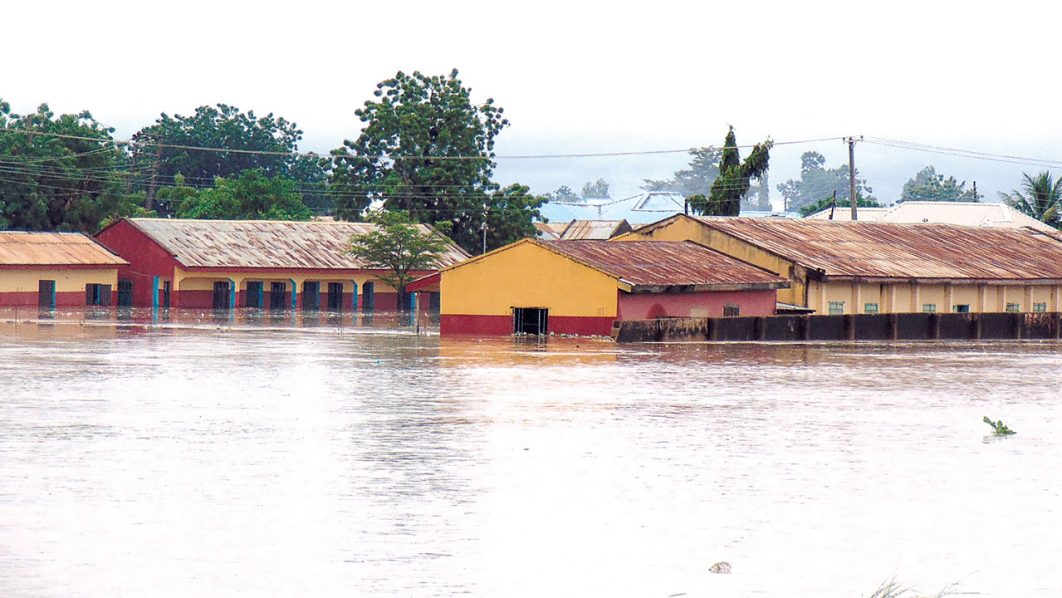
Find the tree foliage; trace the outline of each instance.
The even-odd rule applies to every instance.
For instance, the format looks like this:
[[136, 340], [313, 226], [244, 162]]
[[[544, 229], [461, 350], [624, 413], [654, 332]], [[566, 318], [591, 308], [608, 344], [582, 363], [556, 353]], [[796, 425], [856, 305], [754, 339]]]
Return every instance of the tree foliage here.
[[1057, 228], [1062, 228], [1062, 178], [1056, 181], [1051, 173], [1046, 170], [1035, 177], [1023, 172], [1022, 191], [1014, 190], [1009, 194], [1000, 192], [1000, 197], [1004, 202], [1027, 215]]
[[[387, 210], [404, 210], [416, 222], [435, 223], [448, 230], [455, 242], [470, 251], [478, 249], [483, 223], [491, 230], [533, 229], [532, 223], [545, 199], [524, 193], [521, 200], [499, 211], [491, 203], [499, 199], [499, 186], [492, 181], [495, 137], [509, 123], [491, 98], [478, 105], [472, 102], [469, 89], [463, 86], [454, 69], [448, 75], [430, 76], [417, 72], [407, 74], [402, 72], [378, 84], [374, 97], [355, 113], [365, 125], [357, 139], [344, 141], [343, 147], [333, 151], [332, 192], [337, 196], [336, 217], [349, 220], [360, 220], [371, 203], [380, 201]], [[491, 236], [490, 248], [519, 239], [518, 237]]]
[[591, 198], [596, 199], [610, 198], [609, 191], [610, 185], [605, 179], [600, 178], [596, 181], [584, 183], [580, 194], [583, 199], [587, 199]]
[[405, 288], [416, 277], [411, 273], [435, 268], [439, 257], [447, 248], [446, 240], [435, 234], [424, 234], [405, 212], [383, 210], [370, 215], [369, 221], [377, 225], [375, 230], [352, 237], [350, 251], [352, 255], [361, 260], [370, 268], [386, 269], [390, 272], [379, 277], [398, 291], [400, 297], [405, 295]]
[[769, 151], [773, 144], [770, 140], [755, 145], [746, 159], [741, 160], [733, 127], [730, 127], [720, 154], [718, 177], [713, 181], [708, 196], [698, 195], [689, 198], [690, 208], [696, 213], [719, 216], [736, 216], [740, 214], [741, 202], [750, 189], [752, 179], [759, 179], [767, 172], [769, 165]]
[[[713, 147], [693, 148], [689, 152], [691, 157], [687, 168], [675, 172], [672, 178], [660, 180], [644, 179], [642, 189], [648, 191], [668, 191], [678, 193], [687, 198], [698, 195], [707, 197], [714, 182], [719, 175], [719, 165], [722, 155], [722, 149]], [[767, 172], [765, 171], [758, 180], [753, 182], [748, 193], [742, 198], [741, 210], [763, 210], [768, 211], [772, 209], [769, 199], [769, 185], [767, 181]]]
[[81, 231], [93, 233], [108, 219], [141, 214], [134, 195], [128, 194], [127, 155], [112, 139], [113, 130], [97, 122], [88, 111], [72, 114], [55, 115], [46, 104], [41, 104], [35, 113], [24, 115], [12, 113], [8, 104], [0, 99], [0, 229]]
[[[784, 198], [787, 211], [801, 211], [805, 207], [825, 199], [828, 201], [835, 193], [839, 203], [843, 200], [848, 202], [850, 194], [849, 167], [845, 165], [833, 168], [824, 168], [825, 158], [819, 152], [806, 152], [801, 157], [801, 177], [798, 181], [791, 179], [777, 186]], [[872, 195], [872, 189], [866, 185], [866, 180], [857, 178], [856, 194], [859, 200], [877, 201]], [[858, 168], [855, 175], [858, 177]]]
[[[847, 198], [837, 198], [835, 204], [833, 197], [822, 199], [814, 203], [803, 206], [799, 210], [800, 216], [807, 216], [829, 208], [832, 205], [837, 208], [850, 208], [852, 202]], [[867, 198], [859, 197], [857, 207], [864, 208], [870, 208], [883, 207], [880, 203], [872, 198]]]
[[249, 169], [241, 172], [237, 177], [229, 179], [218, 177], [213, 188], [202, 189], [193, 194], [187, 191], [188, 187], [178, 184], [172, 194], [181, 198], [175, 209], [177, 218], [212, 219], [309, 220], [313, 214], [303, 203], [295, 181], [281, 176], [268, 177], [261, 169]]
[[961, 202], [978, 202], [980, 197], [974, 188], [965, 189], [966, 182], [958, 183], [954, 177], [950, 176], [946, 178], [942, 175], [938, 175], [933, 166], [926, 166], [905, 183], [902, 192], [900, 201], [938, 201]]
[[[156, 175], [161, 184], [170, 184], [178, 174], [183, 175], [187, 184], [199, 188], [209, 186], [219, 177], [228, 179], [239, 176], [244, 170], [258, 170], [268, 177], [284, 176], [306, 186], [307, 202], [328, 209], [328, 197], [324, 192], [329, 160], [312, 156], [300, 156], [297, 152], [302, 133], [295, 123], [273, 115], [258, 116], [252, 111], [243, 112], [239, 108], [225, 104], [199, 106], [191, 116], [162, 114], [153, 125], [144, 128], [134, 135], [133, 154], [141, 174], [140, 187], [149, 191], [151, 179]], [[228, 151], [206, 151], [167, 146], [184, 146], [223, 149]], [[157, 160], [157, 173], [152, 170]]]

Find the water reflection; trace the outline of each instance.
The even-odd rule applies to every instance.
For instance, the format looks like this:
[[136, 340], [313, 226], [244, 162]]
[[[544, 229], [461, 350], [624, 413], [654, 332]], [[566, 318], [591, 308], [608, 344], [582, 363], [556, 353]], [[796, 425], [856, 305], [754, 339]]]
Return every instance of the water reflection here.
[[[894, 575], [928, 593], [962, 578], [960, 589], [984, 596], [1056, 595], [1062, 584], [1053, 556], [1062, 552], [1061, 474], [1046, 465], [1061, 447], [1062, 344], [1047, 343], [617, 345], [588, 339], [453, 339], [417, 333], [397, 316], [253, 311], [215, 313], [160, 310], [159, 314], [59, 312], [52, 318], [0, 316], [0, 586], [6, 595], [200, 595], [297, 595], [668, 596], [860, 596]], [[1020, 433], [1001, 442], [985, 436], [982, 415], [1004, 419]], [[731, 576], [712, 576], [706, 568], [722, 559], [734, 564]]]

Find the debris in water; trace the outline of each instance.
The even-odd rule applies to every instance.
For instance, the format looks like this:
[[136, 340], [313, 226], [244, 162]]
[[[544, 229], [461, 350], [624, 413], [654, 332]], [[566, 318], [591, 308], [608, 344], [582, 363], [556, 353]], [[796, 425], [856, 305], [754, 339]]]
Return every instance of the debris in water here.
[[997, 435], [1012, 435], [1017, 433], [1010, 429], [1004, 424], [1002, 420], [994, 421], [984, 415], [983, 421], [994, 429], [994, 433]]
[[725, 561], [721, 561], [714, 564], [709, 568], [709, 572], [716, 574], [727, 574], [731, 573], [731, 565]]

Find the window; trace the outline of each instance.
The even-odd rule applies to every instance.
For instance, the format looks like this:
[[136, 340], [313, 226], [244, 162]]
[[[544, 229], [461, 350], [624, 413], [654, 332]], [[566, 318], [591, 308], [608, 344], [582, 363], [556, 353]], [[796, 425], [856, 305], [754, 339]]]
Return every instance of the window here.
[[956, 313], [970, 313], [970, 304], [957, 304], [953, 306], [953, 311]]
[[740, 315], [740, 306], [732, 304], [728, 304], [724, 305], [723, 312], [723, 317], [736, 317]]
[[1019, 303], [1006, 303], [1005, 311], [1007, 312], [1016, 313], [1021, 311]]
[[936, 313], [937, 311], [936, 304], [932, 304], [926, 303], [928, 304], [923, 304], [922, 309], [923, 313]]
[[111, 302], [111, 285], [91, 283], [86, 285], [86, 305], [109, 306]]
[[1043, 313], [1047, 311], [1046, 307], [1046, 303], [1033, 303], [1033, 307], [1032, 311], [1036, 313]]
[[864, 308], [864, 314], [879, 314], [879, 303], [865, 303]]
[[829, 315], [844, 315], [844, 302], [842, 301], [838, 302], [832, 301], [829, 304]]

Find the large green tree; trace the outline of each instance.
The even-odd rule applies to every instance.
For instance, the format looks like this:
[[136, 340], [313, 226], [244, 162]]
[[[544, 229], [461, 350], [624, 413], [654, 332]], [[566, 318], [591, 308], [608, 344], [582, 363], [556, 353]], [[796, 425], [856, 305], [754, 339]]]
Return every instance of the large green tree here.
[[1035, 176], [1023, 173], [1022, 191], [1014, 190], [1009, 194], [1000, 192], [1000, 197], [1004, 202], [1027, 215], [1057, 228], [1062, 228], [1062, 178], [1055, 180], [1049, 171], [1044, 171]]
[[[828, 200], [836, 194], [838, 201], [849, 200], [850, 192], [849, 170], [848, 165], [831, 168], [825, 168], [825, 158], [819, 152], [805, 152], [801, 157], [801, 176], [799, 180], [790, 179], [777, 187], [783, 196], [787, 211], [798, 211], [807, 206], [823, 200]], [[872, 195], [872, 189], [866, 185], [866, 180], [857, 178], [856, 194], [860, 201], [877, 201]], [[858, 177], [858, 168], [855, 175]]]
[[[722, 149], [713, 147], [693, 148], [689, 152], [691, 157], [687, 168], [675, 172], [672, 178], [659, 180], [644, 179], [642, 189], [648, 191], [671, 191], [689, 197], [698, 195], [707, 196], [710, 192], [712, 184], [719, 175], [719, 165], [722, 155]], [[767, 172], [765, 171], [758, 180], [754, 181], [741, 203], [741, 210], [772, 210], [769, 199], [769, 185], [767, 181]]]
[[468, 251], [478, 251], [484, 223], [488, 231], [522, 231], [518, 234], [490, 236], [488, 249], [534, 234], [533, 221], [539, 217], [538, 209], [546, 199], [523, 193], [520, 200], [499, 210], [494, 203], [507, 197], [493, 180], [495, 138], [508, 123], [491, 98], [476, 105], [455, 70], [444, 76], [400, 72], [377, 85], [374, 97], [355, 113], [364, 125], [360, 135], [334, 151], [331, 191], [336, 199], [336, 216], [348, 220], [360, 220], [371, 203], [380, 201], [387, 210], [403, 210], [415, 221], [437, 225]]
[[179, 184], [173, 193], [183, 197], [175, 209], [177, 218], [212, 219], [310, 220], [312, 212], [305, 206], [293, 180], [279, 176], [268, 177], [261, 169], [243, 170], [237, 177], [229, 179], [217, 177], [214, 187], [200, 190], [193, 194], [184, 192]]
[[112, 139], [113, 130], [97, 122], [88, 111], [72, 114], [55, 115], [45, 103], [33, 113], [24, 115], [12, 113], [9, 104], [0, 99], [0, 228], [47, 231], [56, 230], [94, 232], [105, 222], [122, 216], [139, 214], [136, 196], [128, 193], [130, 181], [126, 172], [127, 154]]
[[742, 200], [751, 189], [751, 179], [760, 179], [767, 172], [769, 165], [769, 152], [773, 144], [770, 140], [754, 145], [745, 161], [741, 159], [733, 127], [730, 127], [720, 154], [719, 174], [712, 183], [708, 196], [696, 195], [689, 198], [689, 207], [696, 213], [717, 216], [739, 216]]
[[966, 182], [959, 183], [953, 176], [946, 177], [937, 174], [933, 166], [926, 166], [905, 183], [902, 192], [900, 201], [938, 201], [961, 202], [978, 202], [980, 197], [975, 188], [965, 189]]
[[[405, 212], [383, 210], [370, 215], [368, 220], [376, 225], [377, 229], [352, 237], [350, 253], [365, 263], [367, 267], [388, 270], [380, 278], [398, 291], [400, 297], [404, 297], [406, 287], [415, 277], [412, 272], [436, 268], [438, 258], [447, 248], [447, 240], [436, 234], [424, 234]], [[403, 310], [407, 303], [400, 300], [398, 309]]]
[[139, 187], [149, 194], [148, 202], [154, 199], [150, 195], [156, 187], [171, 184], [177, 174], [183, 175], [187, 184], [196, 187], [210, 187], [219, 176], [226, 179], [238, 176], [245, 170], [258, 169], [267, 177], [283, 176], [297, 181], [308, 202], [327, 210], [330, 206], [324, 189], [329, 161], [310, 155], [298, 155], [298, 144], [303, 134], [295, 123], [271, 113], [259, 117], [253, 110], [245, 112], [234, 106], [220, 104], [199, 106], [191, 116], [161, 114], [154, 124], [140, 130], [133, 138], [132, 151], [139, 176]]
[[[850, 200], [846, 198], [833, 198], [831, 197], [822, 199], [816, 202], [804, 206], [799, 209], [801, 216], [807, 216], [834, 206], [836, 208], [850, 208], [851, 204]], [[880, 203], [872, 198], [867, 198], [859, 197], [857, 207], [862, 208], [872, 208], [883, 207]]]

